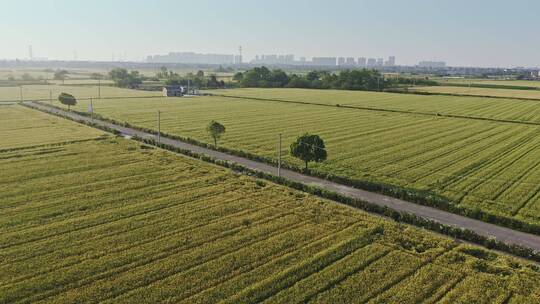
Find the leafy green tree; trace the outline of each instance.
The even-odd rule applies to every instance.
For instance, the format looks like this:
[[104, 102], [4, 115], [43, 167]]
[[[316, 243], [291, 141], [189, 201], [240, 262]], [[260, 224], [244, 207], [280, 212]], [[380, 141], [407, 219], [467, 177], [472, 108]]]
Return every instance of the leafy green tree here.
[[55, 80], [62, 80], [62, 84], [64, 84], [66, 78], [69, 73], [67, 70], [57, 70], [54, 74], [54, 76], [53, 76]]
[[305, 78], [309, 81], [312, 81], [319, 80], [321, 76], [319, 71], [311, 71], [307, 73]]
[[168, 72], [167, 67], [164, 66], [160, 67], [160, 68], [159, 72], [156, 73], [156, 77], [159, 78], [167, 78], [168, 74]]
[[289, 83], [290, 79], [288, 75], [282, 70], [280, 69], [276, 69], [278, 70], [273, 70], [270, 75], [270, 80], [272, 88], [273, 87], [283, 87], [287, 85]]
[[318, 135], [314, 135], [306, 133], [303, 135], [298, 137], [296, 141], [291, 144], [290, 149], [290, 154], [295, 157], [300, 159], [305, 162], [305, 169], [308, 170], [308, 163], [312, 161], [317, 162], [321, 162], [327, 159], [327, 153], [324, 142]]
[[27, 73], [25, 73], [21, 76], [22, 80], [27, 81], [29, 81], [34, 80], [34, 76], [33, 78], [30, 74]]
[[208, 78], [207, 83], [207, 87], [212, 88], [216, 88], [221, 86], [221, 83], [218, 81], [216, 76], [214, 75], [212, 75]]
[[243, 74], [242, 72], [238, 72], [234, 74], [233, 79], [233, 80], [237, 81], [241, 81], [243, 78]]
[[208, 126], [207, 125], [207, 130], [212, 138], [213, 138], [215, 147], [217, 148], [217, 142], [225, 132], [225, 126], [216, 121], [212, 120]]
[[102, 74], [98, 73], [92, 73], [90, 76], [91, 79], [97, 80], [101, 80], [105, 77]]
[[58, 97], [58, 99], [60, 102], [61, 103], [68, 106], [68, 111], [70, 111], [70, 107], [73, 106], [75, 106], [77, 104], [77, 100], [76, 99], [73, 95], [66, 93], [62, 92]]
[[201, 70], [200, 70], [196, 73], [196, 77], [201, 78], [203, 78], [205, 76], [203, 71]]
[[138, 71], [133, 71], [129, 72], [125, 69], [121, 68], [113, 68], [109, 73], [110, 78], [114, 81], [116, 86], [120, 87], [131, 88], [137, 88], [142, 82], [142, 77]]

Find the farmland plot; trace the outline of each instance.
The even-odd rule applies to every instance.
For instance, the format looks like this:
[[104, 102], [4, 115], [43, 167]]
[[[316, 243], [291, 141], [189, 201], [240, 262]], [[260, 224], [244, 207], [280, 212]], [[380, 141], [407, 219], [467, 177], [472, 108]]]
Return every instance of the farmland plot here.
[[517, 98], [538, 99], [540, 103], [540, 90], [530, 90], [510, 89], [488, 88], [465, 87], [451, 86], [431, 86], [427, 87], [416, 87], [408, 89], [414, 91], [426, 92], [431, 93], [447, 93], [461, 95], [468, 95], [489, 96], [500, 97], [513, 98]]
[[187, 303], [251, 303], [260, 302], [277, 303], [387, 301], [407, 303], [444, 301], [452, 303], [465, 299], [475, 299], [478, 303], [535, 302], [539, 300], [540, 269], [536, 266], [411, 227], [402, 225], [271, 183], [256, 180], [195, 160], [156, 149], [146, 148], [127, 140], [109, 137], [90, 141], [36, 147], [30, 141], [27, 148], [0, 153], [0, 227], [0, 303], [79, 303], [84, 302], [125, 303], [155, 303], [161, 301]]
[[[131, 90], [103, 85], [99, 87], [96, 85], [81, 86], [43, 85], [24, 85], [22, 88], [22, 96], [23, 100], [38, 100], [49, 101], [52, 96], [52, 100], [57, 100], [59, 94], [65, 92], [73, 95], [77, 98], [96, 98], [100, 95], [102, 98], [119, 97], [132, 97], [157, 96], [161, 95], [161, 92]], [[21, 87], [0, 87], [0, 102], [11, 101], [21, 101]]]
[[72, 123], [62, 119], [17, 105], [4, 105], [0, 107], [0, 150], [18, 148], [30, 145], [37, 145], [50, 144], [75, 140], [82, 140], [94, 138], [104, 135], [104, 132], [88, 127]]
[[[434, 95], [430, 96], [407, 94], [355, 91], [328, 90], [292, 89], [235, 89], [231, 90], [217, 90], [207, 91], [210, 93], [242, 97], [259, 98], [317, 103], [369, 108], [385, 110], [396, 110], [435, 115], [436, 113], [484, 118], [540, 123], [540, 101], [528, 100], [514, 100], [510, 99], [449, 96], [438, 96]], [[513, 90], [517, 94], [521, 93], [526, 94], [533, 92], [540, 95], [540, 91]], [[443, 87], [424, 87], [428, 90], [438, 90]], [[456, 87], [449, 88], [459, 90], [468, 90], [468, 88]], [[482, 89], [494, 91], [506, 91], [498, 89]], [[528, 98], [524, 95], [519, 97]]]
[[[227, 130], [219, 145], [275, 158], [278, 134], [283, 134], [283, 148], [284, 162], [301, 165], [297, 160], [288, 155], [287, 146], [298, 136], [306, 132], [320, 134], [324, 140], [330, 157], [326, 162], [312, 166], [318, 170], [332, 174], [430, 191], [448, 198], [454, 203], [471, 210], [477, 208], [490, 213], [509, 217], [540, 225], [540, 135], [540, 126], [467, 119], [447, 118], [406, 113], [393, 113], [324, 106], [207, 96], [193, 98], [119, 99], [95, 101], [94, 106], [95, 112], [107, 117], [146, 128], [157, 129], [157, 110], [161, 110], [161, 130], [167, 133], [190, 137], [205, 142], [212, 142], [205, 129], [210, 119], [218, 120], [226, 126]], [[84, 100], [76, 109], [86, 111], [87, 105]], [[283, 89], [282, 95], [291, 91]]]

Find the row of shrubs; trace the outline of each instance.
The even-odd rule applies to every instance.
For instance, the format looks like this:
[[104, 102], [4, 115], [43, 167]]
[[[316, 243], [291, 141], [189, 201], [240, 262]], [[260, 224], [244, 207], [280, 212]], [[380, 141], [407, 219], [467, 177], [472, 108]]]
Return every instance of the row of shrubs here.
[[[248, 168], [238, 164], [216, 159], [206, 155], [195, 153], [189, 150], [183, 149], [157, 142], [152, 139], [144, 139], [136, 136], [131, 139], [150, 145], [156, 146], [161, 148], [228, 168], [239, 173], [263, 179], [301, 191], [344, 204], [389, 218], [397, 222], [409, 224], [466, 241], [481, 245], [491, 249], [498, 250], [509, 253], [513, 255], [540, 262], [540, 253], [532, 249], [512, 244], [508, 244], [489, 237], [480, 235], [473, 231], [457, 227], [441, 224], [435, 221], [423, 218], [410, 213], [399, 212], [390, 208], [378, 205], [349, 197], [335, 192], [289, 180], [288, 179]], [[101, 129], [108, 132], [118, 135], [121, 133], [117, 130], [103, 125], [90, 122], [82, 122], [61, 114], [51, 113], [61, 117]], [[416, 197], [414, 192], [408, 192], [403, 189], [394, 188], [399, 190], [392, 193], [409, 198]], [[425, 196], [430, 197], [435, 201], [440, 198], [430, 195]], [[34, 108], [33, 106], [26, 104], [24, 105]], [[384, 188], [374, 188], [375, 190]], [[87, 113], [79, 113], [84, 115]]]
[[[512, 218], [499, 215], [492, 214], [479, 209], [475, 209], [465, 208], [452, 203], [449, 199], [428, 191], [413, 189], [380, 182], [375, 182], [366, 180], [354, 179], [312, 169], [307, 169], [288, 163], [281, 163], [282, 168], [308, 175], [324, 179], [351, 187], [379, 193], [418, 204], [436, 208], [501, 226], [528, 233], [540, 235], [540, 225], [533, 224]], [[192, 138], [178, 136], [161, 132], [161, 136], [177, 140], [199, 146], [205, 148], [272, 165], [277, 166], [277, 161], [274, 159], [250, 153], [242, 150], [238, 150], [224, 147], [219, 147], [196, 140]], [[126, 122], [121, 122], [94, 114], [94, 118], [131, 128], [151, 134], [157, 134], [156, 131], [148, 128], [133, 126]], [[80, 115], [89, 117], [90, 113], [80, 112], [75, 112]], [[65, 109], [49, 105], [44, 106], [55, 108], [61, 110]], [[108, 131], [114, 133], [119, 131]]]

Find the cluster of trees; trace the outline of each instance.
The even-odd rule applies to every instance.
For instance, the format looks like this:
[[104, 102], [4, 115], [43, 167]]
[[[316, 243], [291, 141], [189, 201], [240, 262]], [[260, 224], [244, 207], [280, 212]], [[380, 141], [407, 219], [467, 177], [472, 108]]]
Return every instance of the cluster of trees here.
[[109, 77], [114, 81], [115, 85], [119, 87], [130, 88], [137, 88], [143, 83], [141, 82], [146, 78], [137, 71], [133, 70], [128, 72], [125, 68], [113, 68], [109, 73]]
[[418, 78], [410, 77], [399, 77], [401, 78], [397, 78], [389, 80], [389, 81], [392, 85], [390, 86], [409, 85], [432, 86], [436, 86], [440, 84], [437, 81], [431, 80], [427, 77]]
[[182, 76], [175, 72], [169, 70], [165, 67], [161, 67], [160, 70], [156, 74], [156, 78], [160, 79], [164, 79], [166, 85], [181, 85], [188, 86], [188, 82], [190, 86], [201, 88], [223, 88], [227, 84], [222, 80], [218, 80], [216, 76], [212, 75], [206, 76], [202, 70], [200, 70], [196, 73], [187, 73], [186, 76]]
[[389, 86], [390, 80], [385, 79], [378, 71], [365, 69], [361, 70], [347, 70], [337, 73], [333, 73], [326, 71], [312, 71], [306, 74], [288, 74], [279, 69], [271, 70], [263, 66], [251, 69], [243, 73], [239, 72], [234, 75], [233, 79], [237, 81], [241, 87], [269, 87], [280, 88], [284, 87], [293, 88], [337, 89], [358, 90], [380, 91]]

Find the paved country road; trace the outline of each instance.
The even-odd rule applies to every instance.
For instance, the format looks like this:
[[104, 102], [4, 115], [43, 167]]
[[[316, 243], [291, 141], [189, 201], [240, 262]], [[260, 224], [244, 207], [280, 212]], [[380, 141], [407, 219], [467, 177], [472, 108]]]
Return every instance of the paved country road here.
[[[397, 211], [411, 213], [424, 218], [430, 219], [445, 225], [450, 225], [465, 228], [484, 236], [489, 236], [506, 243], [518, 245], [540, 251], [540, 236], [530, 234], [495, 225], [455, 214], [434, 208], [417, 204], [380, 194], [358, 189], [322, 179], [305, 175], [281, 168], [281, 175], [287, 179], [318, 187], [371, 203], [388, 207]], [[277, 175], [277, 168], [267, 164], [197, 146], [177, 140], [161, 136], [162, 143], [218, 159], [236, 163], [255, 170]], [[26, 104], [43, 111], [66, 116], [81, 122], [91, 122], [91, 118], [76, 113], [58, 109], [42, 104], [27, 101]], [[136, 136], [155, 139], [156, 135], [95, 119], [93, 123], [116, 130], [127, 136]]]

